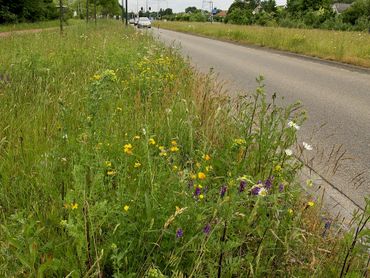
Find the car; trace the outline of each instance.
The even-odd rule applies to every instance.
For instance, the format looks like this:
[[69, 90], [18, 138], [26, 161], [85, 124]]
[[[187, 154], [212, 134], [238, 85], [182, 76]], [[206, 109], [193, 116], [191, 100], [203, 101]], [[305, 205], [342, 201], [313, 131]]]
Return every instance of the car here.
[[137, 25], [138, 28], [151, 28], [151, 20], [150, 22], [149, 18], [145, 17], [139, 17], [139, 19]]
[[129, 24], [135, 24], [135, 20], [136, 19], [132, 18], [129, 20]]

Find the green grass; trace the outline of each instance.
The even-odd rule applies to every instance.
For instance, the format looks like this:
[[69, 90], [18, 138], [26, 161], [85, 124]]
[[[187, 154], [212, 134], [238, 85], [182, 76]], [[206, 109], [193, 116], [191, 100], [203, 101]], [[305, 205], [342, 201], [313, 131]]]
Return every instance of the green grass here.
[[370, 34], [365, 32], [350, 32], [334, 31], [311, 29], [298, 29], [254, 26], [245, 26], [226, 24], [222, 24], [178, 22], [161, 22], [154, 23], [162, 28], [210, 37], [239, 43], [247, 45], [255, 45], [302, 54], [315, 57], [366, 67], [370, 67]]
[[[118, 21], [100, 21], [97, 28], [81, 25], [67, 30], [63, 36], [56, 32], [47, 32], [2, 39], [0, 79], [0, 277], [11, 277], [183, 277], [217, 277], [219, 272], [225, 277], [338, 277], [347, 253], [350, 259], [345, 264], [351, 277], [359, 277], [364, 271], [366, 254], [362, 245], [357, 243], [351, 253], [347, 251], [352, 241], [352, 235], [338, 232], [338, 227], [324, 228], [326, 221], [319, 217], [319, 205], [309, 206], [310, 198], [302, 196], [295, 178], [302, 164], [284, 153], [286, 148], [294, 148], [296, 155], [305, 155], [296, 145], [296, 130], [286, 124], [291, 120], [302, 125], [304, 115], [297, 104], [279, 108], [273, 99], [267, 99], [262, 80], [255, 93], [232, 100], [221, 94], [212, 76], [197, 75], [174, 49], [167, 49], [142, 32], [123, 28]], [[267, 194], [251, 195], [252, 188]], [[272, 184], [270, 190], [255, 189], [268, 187], [268, 179]]]
[[[58, 28], [60, 23], [59, 20], [53, 20], [51, 21], [44, 21], [33, 23], [28, 23], [10, 24], [6, 24], [0, 25], [0, 32], [8, 32], [24, 30], [37, 29], [54, 28]], [[71, 25], [75, 25], [80, 23], [84, 21], [79, 20], [69, 19], [64, 25], [70, 26]]]

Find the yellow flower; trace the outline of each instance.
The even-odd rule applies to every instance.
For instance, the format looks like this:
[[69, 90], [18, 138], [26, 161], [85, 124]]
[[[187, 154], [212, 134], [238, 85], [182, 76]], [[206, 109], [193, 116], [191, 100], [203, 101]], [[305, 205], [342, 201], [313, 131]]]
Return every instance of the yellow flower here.
[[165, 149], [165, 147], [164, 146], [160, 146], [157, 148], [161, 151], [164, 151]]
[[173, 167], [173, 171], [177, 171], [178, 169], [178, 168], [175, 164]]
[[109, 176], [113, 176], [116, 175], [116, 171], [112, 170], [108, 170], [110, 171], [107, 171], [107, 175]]
[[176, 146], [172, 146], [170, 149], [171, 152], [175, 152], [179, 151], [179, 148]]
[[149, 141], [149, 145], [155, 145], [156, 143], [154, 139], [152, 138], [150, 138]]
[[71, 203], [71, 209], [73, 210], [78, 208], [78, 204], [76, 203]]
[[172, 140], [171, 142], [172, 146], [177, 146], [177, 144], [176, 140]]
[[306, 182], [307, 186], [312, 187], [313, 185], [313, 181], [310, 179], [309, 178]]
[[127, 212], [129, 210], [129, 206], [127, 205], [125, 205], [123, 209], [125, 209], [123, 210]]
[[293, 214], [293, 210], [290, 208], [289, 207], [288, 212], [291, 216]]
[[162, 156], [167, 156], [167, 152], [164, 150], [162, 150], [159, 155]]
[[203, 180], [207, 177], [206, 176], [203, 172], [199, 172], [198, 174], [198, 178], [201, 180]]
[[93, 79], [97, 81], [101, 79], [101, 76], [99, 74], [95, 74], [93, 77]]
[[113, 164], [109, 161], [105, 161], [105, 166], [107, 167], [111, 167], [112, 165]]
[[210, 166], [206, 166], [206, 171], [209, 172], [213, 170], [213, 168], [210, 164]]
[[242, 145], [247, 143], [246, 142], [244, 139], [240, 138], [236, 139], [234, 139], [234, 143], [238, 145]]
[[276, 165], [275, 167], [275, 171], [278, 172], [279, 172], [283, 169], [282, 168], [280, 165]]
[[312, 207], [316, 204], [312, 201], [309, 201], [307, 204], [308, 206]]
[[135, 135], [133, 139], [135, 140], [139, 140], [140, 138], [140, 136], [136, 135], [136, 137]]
[[66, 203], [62, 206], [66, 209], [70, 208], [69, 207], [69, 204]]
[[197, 169], [198, 168], [202, 167], [201, 166], [201, 165], [198, 161], [196, 164]]
[[197, 176], [195, 174], [191, 174], [190, 178], [193, 180], [195, 180]]
[[201, 201], [204, 197], [204, 195], [202, 194], [201, 195], [200, 193], [199, 198]]
[[122, 111], [122, 108], [121, 107], [117, 107], [116, 110], [118, 111]]
[[134, 167], [134, 168], [138, 168], [141, 167], [141, 163], [139, 162], [135, 162]]
[[124, 152], [129, 155], [132, 155], [133, 152], [132, 151], [133, 148], [131, 144], [125, 144], [124, 147]]
[[203, 154], [203, 159], [207, 161], [208, 161], [212, 158], [207, 154], [205, 154], [204, 156]]

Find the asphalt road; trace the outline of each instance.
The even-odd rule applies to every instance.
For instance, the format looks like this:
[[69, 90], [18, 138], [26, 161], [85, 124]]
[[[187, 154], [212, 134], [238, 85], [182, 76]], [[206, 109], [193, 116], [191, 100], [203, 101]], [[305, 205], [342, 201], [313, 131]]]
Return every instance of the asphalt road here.
[[[365, 204], [364, 197], [370, 195], [370, 72], [352, 69], [348, 67], [282, 53], [259, 48], [241, 46], [234, 44], [166, 30], [153, 28], [153, 35], [169, 45], [180, 46], [183, 55], [189, 57], [192, 64], [202, 72], [209, 72], [211, 67], [226, 84], [229, 94], [236, 94], [241, 91], [252, 92], [256, 86], [255, 78], [262, 74], [265, 78], [266, 90], [271, 96], [275, 91], [280, 96], [285, 98], [281, 101], [286, 104], [301, 100], [310, 117], [300, 131], [300, 140], [310, 142], [314, 147], [315, 160], [312, 167], [321, 175], [351, 199], [358, 206], [363, 208]], [[342, 155], [339, 163], [334, 162]]]

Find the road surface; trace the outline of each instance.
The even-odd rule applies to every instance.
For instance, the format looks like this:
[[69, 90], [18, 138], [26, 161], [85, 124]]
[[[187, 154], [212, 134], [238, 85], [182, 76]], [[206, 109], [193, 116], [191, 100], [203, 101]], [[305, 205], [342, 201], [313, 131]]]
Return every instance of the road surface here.
[[[152, 35], [169, 45], [179, 46], [183, 55], [190, 58], [191, 63], [202, 72], [209, 72], [211, 67], [227, 85], [230, 95], [242, 91], [252, 92], [256, 86], [255, 78], [262, 74], [265, 78], [266, 90], [271, 96], [276, 91], [279, 97], [284, 97], [283, 102], [287, 104], [300, 100], [308, 112], [309, 118], [300, 132], [300, 140], [313, 143], [316, 158], [312, 168], [323, 178], [333, 186], [338, 193], [348, 197], [354, 206], [364, 208], [365, 204], [364, 196], [369, 196], [370, 192], [370, 71], [353, 69], [349, 67], [332, 64], [315, 59], [308, 59], [276, 51], [253, 47], [249, 47], [161, 29], [154, 29]], [[334, 162], [341, 157], [341, 163]], [[317, 132], [318, 126], [325, 125]]]

